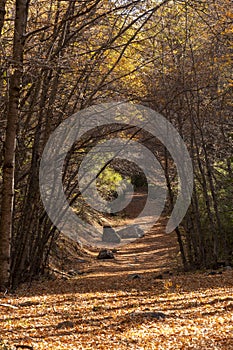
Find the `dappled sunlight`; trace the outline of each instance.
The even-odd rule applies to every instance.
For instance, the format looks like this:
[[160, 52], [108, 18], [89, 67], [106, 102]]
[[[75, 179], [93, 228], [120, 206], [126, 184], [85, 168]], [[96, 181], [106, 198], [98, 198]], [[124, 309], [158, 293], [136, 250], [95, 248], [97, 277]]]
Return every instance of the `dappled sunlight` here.
[[[106, 291], [99, 291], [99, 285], [103, 280], [97, 276], [90, 278], [83, 278], [79, 280], [44, 282], [39, 286], [34, 283], [27, 292], [22, 288], [17, 295], [2, 297], [0, 302], [8, 304], [15, 308], [0, 306], [1, 313], [0, 322], [0, 336], [5, 336], [13, 344], [30, 344], [36, 349], [53, 349], [55, 345], [62, 349], [100, 349], [104, 348], [125, 349], [135, 349], [139, 347], [143, 349], [179, 349], [183, 348], [204, 349], [218, 348], [221, 343], [221, 349], [230, 349], [232, 344], [232, 326], [233, 294], [232, 296], [233, 274], [230, 270], [217, 277], [190, 274], [190, 275], [171, 276], [151, 287], [151, 281], [148, 274], [144, 279], [135, 281], [127, 281], [117, 275], [112, 279], [104, 281]], [[153, 319], [148, 311], [161, 312], [165, 314], [165, 319]], [[111, 292], [111, 285], [114, 281], [119, 283], [119, 288]], [[139, 287], [145, 283], [143, 290]], [[37, 295], [32, 296], [36, 291]], [[48, 294], [45, 293], [47, 287]]]

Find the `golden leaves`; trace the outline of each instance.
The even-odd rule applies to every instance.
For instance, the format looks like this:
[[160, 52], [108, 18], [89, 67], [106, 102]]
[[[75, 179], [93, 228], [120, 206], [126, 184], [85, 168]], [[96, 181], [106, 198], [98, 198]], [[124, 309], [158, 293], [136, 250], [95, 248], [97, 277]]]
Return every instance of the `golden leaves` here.
[[[92, 276], [92, 278], [81, 277], [59, 284], [59, 281], [37, 283], [28, 291], [19, 290], [19, 294], [0, 299], [1, 304], [7, 304], [18, 307], [14, 309], [5, 307], [0, 305], [1, 318], [0, 323], [0, 339], [8, 340], [8, 345], [21, 344], [33, 346], [33, 349], [134, 349], [231, 349], [233, 345], [232, 336], [232, 314], [233, 306], [232, 283], [233, 271], [226, 271], [222, 275], [210, 276], [203, 274], [190, 274], [170, 277], [151, 287], [152, 279], [150, 274], [146, 274], [142, 279], [135, 281], [129, 281], [117, 275], [111, 278], [106, 279], [100, 276]], [[159, 311], [165, 312], [166, 318], [147, 317], [148, 314]], [[120, 279], [119, 288], [113, 291], [111, 286]], [[60, 328], [56, 325], [63, 324], [68, 326]], [[101, 290], [103, 282], [106, 291]], [[143, 283], [143, 289], [139, 291], [141, 283]], [[163, 283], [164, 289], [161, 289]]]

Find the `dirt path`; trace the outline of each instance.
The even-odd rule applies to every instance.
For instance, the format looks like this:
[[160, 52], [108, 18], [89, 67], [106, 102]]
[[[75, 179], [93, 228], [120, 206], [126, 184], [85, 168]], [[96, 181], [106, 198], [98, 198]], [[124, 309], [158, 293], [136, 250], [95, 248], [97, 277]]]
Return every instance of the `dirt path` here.
[[165, 271], [172, 271], [178, 267], [176, 258], [178, 253], [178, 248], [175, 234], [165, 234], [165, 219], [162, 219], [159, 223], [154, 226], [144, 237], [140, 238], [133, 242], [118, 248], [116, 253], [114, 253], [115, 259], [113, 260], [96, 260], [89, 262], [89, 266], [88, 268], [91, 274], [114, 275], [122, 274], [130, 272], [131, 273], [147, 273], [151, 272], [162, 273]]
[[[161, 217], [149, 231], [145, 235], [145, 236], [118, 248], [117, 249], [114, 260], [103, 261], [95, 260], [93, 263], [89, 264], [90, 274], [115, 275], [130, 273], [148, 273], [153, 272], [159, 274], [170, 271], [170, 272], [178, 268], [178, 258], [177, 258], [179, 250], [175, 233], [167, 234], [165, 232], [165, 228], [167, 220], [165, 217]], [[129, 225], [133, 224], [135, 219], [143, 208], [147, 197], [142, 193], [137, 193], [125, 212], [126, 217], [122, 220], [117, 219], [117, 223], [112, 220], [112, 226], [123, 225]], [[150, 216], [141, 219], [143, 222], [150, 221]]]

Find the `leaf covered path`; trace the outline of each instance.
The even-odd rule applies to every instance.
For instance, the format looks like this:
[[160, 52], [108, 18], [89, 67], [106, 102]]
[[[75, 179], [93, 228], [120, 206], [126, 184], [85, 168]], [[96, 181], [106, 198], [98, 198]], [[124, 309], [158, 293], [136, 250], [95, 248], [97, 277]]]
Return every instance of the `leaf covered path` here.
[[[34, 282], [31, 286], [24, 285], [13, 295], [1, 295], [0, 302], [0, 344], [6, 343], [14, 349], [13, 345], [29, 345], [36, 349], [130, 349], [134, 350], [145, 349], [227, 349], [233, 349], [233, 297], [232, 293], [233, 279], [233, 270], [225, 271], [220, 274], [211, 275], [206, 272], [200, 273], [167, 273], [174, 268], [176, 263], [174, 259], [177, 249], [175, 236], [161, 234], [163, 228], [158, 225], [143, 238], [119, 249], [114, 260], [108, 261], [100, 261], [96, 259], [96, 252], [86, 263], [82, 264], [83, 274], [66, 280], [62, 278], [52, 281], [47, 280]], [[165, 317], [155, 317], [158, 313]]]

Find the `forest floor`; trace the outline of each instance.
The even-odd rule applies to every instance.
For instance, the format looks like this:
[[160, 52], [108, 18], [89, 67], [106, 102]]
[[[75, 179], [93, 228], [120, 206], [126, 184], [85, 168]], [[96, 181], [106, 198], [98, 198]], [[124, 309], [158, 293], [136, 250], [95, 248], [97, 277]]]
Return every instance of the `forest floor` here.
[[178, 249], [175, 234], [164, 234], [165, 219], [161, 219], [145, 236], [119, 249], [112, 260], [97, 260], [97, 251], [84, 255], [83, 259], [77, 259], [74, 266], [74, 259], [68, 259], [73, 268], [78, 268], [80, 274], [68, 277], [65, 273], [53, 280], [43, 279], [34, 282], [30, 285], [24, 284], [13, 294], [0, 294], [0, 349], [18, 349], [22, 348], [37, 349], [115, 349], [149, 350], [156, 349], [204, 349], [233, 349], [233, 270], [223, 270], [211, 275], [208, 271], [189, 273], [183, 273], [179, 267]]

